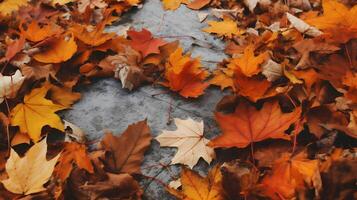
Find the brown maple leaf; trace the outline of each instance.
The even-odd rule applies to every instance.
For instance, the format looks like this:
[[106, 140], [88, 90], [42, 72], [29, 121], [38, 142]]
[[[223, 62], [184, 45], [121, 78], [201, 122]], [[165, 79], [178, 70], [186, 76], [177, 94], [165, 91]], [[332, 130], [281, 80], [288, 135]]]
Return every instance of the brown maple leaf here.
[[148, 148], [152, 139], [149, 126], [147, 124], [146, 120], [127, 126], [129, 127], [119, 137], [112, 134], [108, 133], [104, 136], [101, 142], [102, 145], [106, 151], [111, 152], [111, 158], [107, 159], [106, 162], [111, 171], [131, 174], [136, 173], [140, 173], [140, 166], [145, 152]]

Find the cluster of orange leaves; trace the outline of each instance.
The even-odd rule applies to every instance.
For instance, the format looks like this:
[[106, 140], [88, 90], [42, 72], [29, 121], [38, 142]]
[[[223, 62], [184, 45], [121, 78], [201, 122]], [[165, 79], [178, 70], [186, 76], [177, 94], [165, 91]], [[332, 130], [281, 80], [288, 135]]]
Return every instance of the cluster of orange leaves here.
[[[335, 149], [332, 141], [323, 161], [317, 157], [317, 150], [308, 155], [308, 145], [317, 144], [325, 138], [343, 136], [353, 145], [357, 136], [356, 120], [357, 116], [356, 53], [357, 25], [354, 20], [357, 15], [357, 7], [334, 0], [323, 0], [320, 6], [313, 9], [297, 3], [291, 7], [280, 2], [243, 1], [196, 0], [192, 1], [162, 0], [165, 9], [176, 10], [182, 3], [195, 10], [210, 6], [218, 8], [215, 12], [220, 21], [210, 21], [203, 31], [214, 34], [227, 42], [226, 53], [231, 57], [219, 63], [212, 75], [202, 66], [199, 58], [191, 58], [190, 53], [185, 54], [177, 42], [170, 42], [154, 37], [146, 28], [139, 31], [131, 29], [121, 36], [105, 32], [105, 27], [118, 20], [121, 15], [141, 2], [134, 0], [58, 0], [30, 3], [24, 0], [5, 0], [0, 3], [1, 28], [0, 45], [0, 63], [1, 69], [0, 86], [2, 142], [12, 150], [3, 149], [1, 170], [6, 178], [2, 179], [1, 196], [8, 199], [29, 195], [33, 198], [70, 199], [98, 199], [102, 198], [141, 199], [143, 192], [134, 176], [140, 174], [140, 167], [145, 151], [150, 145], [151, 137], [150, 130], [145, 120], [132, 125], [119, 137], [107, 132], [94, 151], [88, 152], [81, 133], [76, 126], [61, 119], [55, 112], [67, 109], [81, 97], [80, 93], [74, 91], [77, 86], [90, 83], [93, 78], [113, 76], [121, 81], [123, 87], [132, 90], [146, 82], [157, 83], [187, 98], [198, 98], [210, 84], [232, 92], [218, 103], [214, 117], [223, 133], [209, 142], [208, 146], [215, 148], [239, 148], [243, 152], [239, 159], [213, 167], [207, 177], [202, 177], [193, 171], [186, 168], [182, 170], [179, 189], [167, 188], [170, 193], [179, 198], [192, 200], [251, 199], [267, 198], [272, 199], [315, 199], [344, 194], [347, 199], [353, 195], [349, 189], [343, 192], [327, 191], [322, 173], [329, 175], [338, 161], [350, 166], [351, 158], [343, 158], [342, 149]], [[53, 141], [49, 135], [62, 138]], [[294, 7], [301, 8], [301, 12], [294, 12]], [[299, 17], [289, 16], [288, 11]], [[267, 145], [262, 148], [259, 144]]]

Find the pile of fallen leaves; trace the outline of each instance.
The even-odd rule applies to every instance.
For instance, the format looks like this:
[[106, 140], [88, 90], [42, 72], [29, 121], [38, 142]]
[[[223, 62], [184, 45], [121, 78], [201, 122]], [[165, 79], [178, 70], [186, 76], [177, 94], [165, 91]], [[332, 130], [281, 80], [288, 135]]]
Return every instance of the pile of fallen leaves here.
[[[214, 34], [226, 42], [225, 51], [229, 58], [219, 63], [215, 71], [210, 72], [203, 67], [199, 58], [192, 58], [189, 52], [184, 52], [177, 41], [169, 42], [153, 36], [149, 30], [143, 29], [139, 31], [126, 27], [118, 34], [105, 32], [105, 28], [120, 20], [121, 16], [133, 7], [140, 7], [140, 0], [2, 0], [0, 4], [0, 125], [1, 135], [0, 145], [1, 199], [142, 199], [143, 191], [138, 181], [143, 178], [150, 178], [163, 184], [168, 192], [180, 199], [200, 200], [247, 199], [356, 199], [357, 168], [356, 154], [357, 121], [357, 7], [354, 0], [295, 0], [291, 1], [253, 0], [162, 0], [163, 7], [168, 10], [176, 10], [182, 3], [197, 11], [200, 22], [209, 24], [203, 31]], [[101, 77], [114, 77], [122, 82], [122, 87], [132, 90], [146, 83], [164, 86], [185, 98], [198, 98], [211, 85], [219, 86], [223, 90], [229, 90], [231, 94], [223, 97], [216, 107], [215, 118], [222, 134], [211, 140], [204, 137], [204, 122], [191, 119], [173, 119], [177, 129], [173, 131], [163, 131], [156, 139], [162, 147], [174, 147], [179, 148], [170, 164], [179, 164], [183, 166], [180, 178], [164, 184], [155, 178], [142, 175], [140, 168], [145, 152], [149, 147], [152, 139], [150, 129], [145, 120], [132, 124], [119, 136], [107, 132], [100, 141], [86, 141], [85, 135], [76, 125], [61, 119], [57, 112], [69, 108], [82, 97], [77, 88]], [[201, 158], [209, 164], [215, 160], [205, 178], [192, 169]]]

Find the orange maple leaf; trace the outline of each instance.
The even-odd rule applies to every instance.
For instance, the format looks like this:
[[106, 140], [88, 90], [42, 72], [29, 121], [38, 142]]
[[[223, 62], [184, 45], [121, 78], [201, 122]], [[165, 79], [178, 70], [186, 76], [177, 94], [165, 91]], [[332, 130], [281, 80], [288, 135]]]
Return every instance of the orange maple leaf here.
[[306, 20], [306, 22], [310, 24], [323, 31], [325, 37], [334, 42], [341, 43], [345, 43], [349, 40], [357, 37], [357, 24], [355, 19], [357, 18], [357, 7], [356, 5], [349, 9], [348, 7], [336, 0], [323, 0], [322, 5], [324, 11], [323, 15], [318, 17]]
[[268, 56], [267, 52], [260, 54], [257, 56], [254, 55], [254, 51], [255, 49], [254, 45], [248, 45], [244, 50], [244, 51], [243, 55], [239, 58], [237, 58], [231, 59], [230, 63], [228, 64], [228, 68], [241, 71], [244, 75], [250, 77], [257, 74], [261, 71], [260, 66], [267, 58]]
[[126, 31], [131, 40], [130, 43], [131, 47], [141, 53], [143, 57], [146, 57], [147, 55], [156, 53], [156, 54], [160, 52], [159, 47], [167, 43], [165, 41], [161, 39], [153, 38], [151, 32], [146, 29], [142, 29], [140, 32], [133, 30]]
[[208, 77], [208, 72], [201, 68], [201, 64], [199, 58], [192, 59], [187, 55], [182, 55], [183, 48], [177, 48], [174, 53], [170, 54], [168, 61], [165, 66], [166, 70], [165, 71], [165, 77], [167, 81], [161, 84], [169, 88], [173, 91], [179, 92], [180, 95], [186, 98], [191, 97], [197, 97], [203, 94], [204, 90], [208, 87], [208, 83], [202, 82]]
[[241, 31], [238, 28], [236, 22], [228, 18], [226, 18], [222, 21], [208, 21], [208, 23], [210, 27], [204, 28], [203, 31], [216, 34], [221, 37], [221, 36], [225, 36], [232, 39], [233, 35], [239, 35]]
[[294, 123], [300, 118], [301, 108], [296, 109], [290, 113], [282, 113], [279, 106], [278, 101], [266, 102], [263, 106], [261, 110], [258, 110], [253, 106], [245, 102], [243, 102], [237, 106], [235, 112], [227, 115], [217, 112], [216, 111], [215, 116], [223, 133], [223, 135], [217, 137], [210, 142], [210, 145], [214, 147], [234, 147], [243, 148], [254, 142], [258, 142], [270, 138], [290, 139], [288, 135], [284, 134], [284, 131], [288, 129], [290, 125]]
[[265, 194], [273, 199], [279, 200], [283, 197], [289, 199], [295, 196], [296, 190], [305, 190], [306, 186], [310, 188], [315, 188], [317, 192], [321, 189], [321, 180], [319, 168], [319, 164], [318, 160], [310, 160], [306, 158], [306, 154], [303, 152], [291, 158], [291, 155], [288, 153], [283, 154], [281, 158], [276, 161], [273, 167], [272, 174], [264, 177], [262, 181], [263, 190]]
[[65, 181], [69, 176], [72, 170], [73, 166], [73, 162], [75, 162], [78, 167], [85, 170], [90, 173], [94, 173], [94, 169], [89, 157], [87, 156], [86, 149], [85, 145], [73, 142], [69, 143], [65, 143], [65, 146], [60, 158], [59, 157], [59, 162], [55, 169], [55, 175], [63, 181]]

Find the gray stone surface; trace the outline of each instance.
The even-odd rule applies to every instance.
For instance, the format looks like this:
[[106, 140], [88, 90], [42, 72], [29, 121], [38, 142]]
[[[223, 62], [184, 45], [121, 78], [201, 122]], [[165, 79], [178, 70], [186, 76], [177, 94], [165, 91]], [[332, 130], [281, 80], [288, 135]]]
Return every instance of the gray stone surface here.
[[[185, 118], [190, 117], [196, 119], [203, 119], [205, 123], [205, 134], [207, 138], [211, 138], [220, 133], [213, 118], [213, 111], [216, 104], [224, 94], [217, 88], [212, 87], [206, 90], [206, 94], [197, 99], [185, 99], [174, 93], [169, 93], [158, 95], [154, 97], [150, 96], [168, 90], [161, 87], [145, 86], [131, 92], [121, 88], [121, 83], [113, 79], [103, 79], [81, 89], [83, 97], [79, 102], [75, 104], [71, 110], [67, 111], [63, 114], [65, 119], [81, 127], [86, 133], [88, 138], [92, 140], [101, 138], [105, 129], [110, 130], [118, 134], [124, 131], [128, 125], [143, 119], [147, 118], [154, 136], [158, 136], [163, 129], [175, 129], [173, 124], [167, 125], [169, 110], [171, 106], [171, 117], [176, 118]], [[215, 68], [215, 63], [221, 61], [225, 56], [222, 50], [224, 46], [222, 42], [200, 30], [207, 25], [198, 21], [197, 12], [190, 10], [183, 6], [175, 11], [164, 11], [159, 0], [148, 0], [142, 8], [125, 15], [121, 21], [107, 30], [114, 32], [123, 24], [130, 24], [139, 29], [143, 27], [148, 29], [156, 36], [163, 37], [168, 40], [179, 39], [185, 50], [191, 51], [194, 56], [199, 56], [204, 60], [203, 65], [211, 70]], [[176, 151], [174, 148], [160, 148], [158, 142], [154, 140], [150, 148], [145, 157], [142, 169], [143, 174], [153, 177], [166, 183], [179, 176], [180, 166], [171, 166], [167, 169], [163, 169], [160, 164], [169, 164], [171, 159]], [[158, 181], [148, 179], [144, 179], [141, 183], [145, 191], [145, 199], [173, 199], [165, 191]], [[204, 161], [200, 160], [198, 165], [194, 169], [204, 175], [207, 171], [208, 166]], [[201, 47], [193, 44], [197, 42], [201, 44]]]

